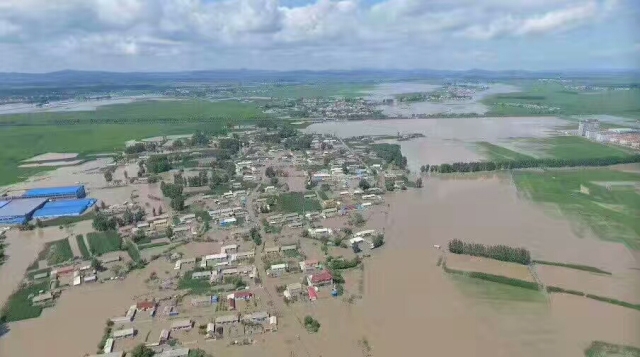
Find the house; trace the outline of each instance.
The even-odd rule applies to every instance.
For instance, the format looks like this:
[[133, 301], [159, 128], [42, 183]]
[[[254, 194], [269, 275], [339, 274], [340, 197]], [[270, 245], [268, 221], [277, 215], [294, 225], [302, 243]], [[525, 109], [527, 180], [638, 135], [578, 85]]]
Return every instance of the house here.
[[85, 275], [83, 278], [83, 282], [85, 283], [96, 282], [97, 280], [97, 276], [95, 275]]
[[309, 301], [313, 301], [317, 300], [318, 296], [315, 287], [311, 286], [310, 285], [307, 289], [309, 299], [311, 300]]
[[231, 294], [227, 297], [229, 298], [233, 298], [235, 300], [243, 300], [247, 301], [253, 298], [253, 293], [252, 293], [248, 291], [238, 291]]
[[152, 223], [151, 222], [151, 226], [154, 230], [158, 231], [161, 231], [166, 230], [166, 229], [168, 225], [168, 220], [166, 219], [159, 219], [161, 220], [157, 220]]
[[53, 300], [53, 296], [50, 291], [45, 293], [43, 293], [32, 298], [32, 303], [35, 304], [40, 304], [48, 302], [52, 300]]
[[262, 311], [260, 312], [256, 312], [249, 314], [243, 316], [242, 320], [247, 322], [256, 323], [262, 323], [267, 321], [269, 317], [269, 315], [266, 311]]
[[106, 354], [111, 353], [113, 349], [114, 339], [112, 338], [107, 338], [103, 349], [103, 353]]
[[222, 246], [221, 249], [221, 253], [223, 253], [226, 255], [236, 253], [238, 252], [238, 247], [240, 247], [236, 244], [232, 244], [230, 245]]
[[320, 286], [330, 284], [333, 282], [332, 274], [325, 270], [319, 273], [310, 275], [307, 278], [307, 279], [309, 286]]
[[209, 337], [213, 337], [215, 334], [215, 325], [213, 322], [209, 322], [207, 325], [206, 329], [206, 333]]
[[188, 214], [180, 217], [179, 218], [180, 223], [188, 223], [196, 219], [196, 215], [194, 214]]
[[298, 250], [298, 249], [297, 245], [286, 245], [281, 247], [281, 252], [285, 253], [286, 252], [294, 252]]
[[279, 264], [271, 265], [271, 266], [269, 270], [271, 276], [278, 276], [282, 274], [286, 273], [287, 268], [287, 264], [285, 263], [281, 263], [283, 264]]
[[326, 218], [337, 216], [338, 212], [337, 208], [333, 207], [335, 208], [331, 208], [323, 209], [322, 211], [322, 215]]
[[198, 297], [193, 297], [191, 300], [191, 305], [194, 306], [206, 306], [211, 305], [214, 300], [212, 296], [200, 296]]
[[253, 251], [249, 251], [245, 252], [239, 252], [232, 255], [231, 258], [232, 261], [240, 261], [249, 260], [255, 257], [255, 252]]
[[119, 352], [104, 353], [104, 354], [92, 355], [89, 357], [123, 357], [125, 353], [123, 352], [125, 351], [117, 351]]
[[169, 339], [170, 335], [170, 331], [167, 329], [163, 329], [160, 334], [158, 342], [160, 344], [166, 343]]
[[180, 320], [174, 321], [171, 325], [171, 331], [188, 330], [190, 330], [193, 326], [193, 321], [189, 320], [190, 319], [186, 319], [184, 320]]
[[301, 293], [303, 287], [301, 283], [291, 283], [286, 286], [286, 291], [292, 296], [296, 295]]
[[304, 272], [315, 270], [320, 268], [321, 266], [320, 262], [317, 260], [304, 260], [306, 261], [299, 262], [300, 269]]
[[157, 304], [155, 301], [141, 301], [143, 302], [138, 302], [136, 305], [136, 307], [138, 311], [145, 311], [152, 310], [156, 308]]
[[126, 329], [122, 329], [114, 331], [113, 330], [112, 337], [115, 339], [127, 338], [132, 337], [135, 335], [135, 329], [133, 328], [124, 328]]
[[171, 348], [173, 349], [168, 349], [161, 352], [161, 353], [153, 355], [156, 357], [187, 357], [189, 354], [190, 349], [188, 348]]
[[215, 264], [228, 261], [229, 256], [225, 253], [220, 253], [218, 254], [214, 254], [205, 256], [202, 260], [204, 263], [205, 261], [204, 266], [206, 266], [210, 262]]
[[227, 227], [233, 225], [237, 223], [237, 219], [234, 217], [228, 217], [230, 218], [226, 218], [220, 221], [220, 226], [223, 227]]
[[277, 331], [277, 317], [275, 316], [271, 316], [270, 315], [268, 324], [265, 327], [265, 332], [273, 332]]
[[332, 236], [333, 232], [331, 228], [309, 228], [308, 231], [310, 237], [319, 239], [320, 238], [328, 238]]
[[193, 272], [191, 278], [194, 279], [200, 280], [200, 279], [204, 280], [205, 279], [210, 279], [212, 274], [212, 272], [210, 271], [202, 271], [198, 272]]
[[233, 315], [229, 315], [221, 316], [215, 318], [215, 324], [218, 325], [225, 325], [238, 323], [240, 321], [239, 316], [240, 315], [234, 314]]
[[178, 226], [173, 228], [173, 236], [177, 238], [189, 236], [190, 232], [191, 234], [191, 228], [188, 226], [184, 225], [182, 226]]
[[273, 254], [278, 254], [280, 252], [280, 248], [279, 246], [277, 247], [272, 247], [264, 248], [264, 252], [268, 255]]

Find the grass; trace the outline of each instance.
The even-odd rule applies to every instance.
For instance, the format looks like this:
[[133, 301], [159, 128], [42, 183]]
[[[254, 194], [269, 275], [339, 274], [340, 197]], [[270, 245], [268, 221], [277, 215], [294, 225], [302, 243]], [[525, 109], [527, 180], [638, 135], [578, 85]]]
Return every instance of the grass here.
[[75, 237], [75, 238], [82, 255], [83, 259], [87, 259], [91, 257], [91, 255], [85, 243], [84, 236], [80, 234]]
[[502, 161], [521, 160], [525, 160], [532, 159], [532, 157], [524, 154], [519, 153], [503, 147], [487, 142], [478, 142], [477, 145], [482, 153], [491, 161]]
[[68, 238], [56, 241], [46, 243], [43, 249], [39, 254], [34, 266], [33, 264], [30, 268], [37, 268], [38, 261], [42, 260], [46, 260], [49, 266], [57, 265], [72, 260], [74, 257]]
[[87, 234], [87, 238], [90, 246], [90, 250], [94, 255], [99, 256], [108, 252], [121, 250], [122, 243], [122, 239], [118, 233], [114, 231], [109, 231], [105, 232], [92, 232]]
[[267, 118], [256, 105], [231, 101], [218, 102], [192, 101], [148, 101], [126, 104], [104, 106], [95, 111], [37, 113], [9, 115], [0, 115], [0, 126], [7, 126], [6, 130], [0, 130], [0, 140], [3, 144], [3, 148], [0, 152], [0, 186], [22, 180], [34, 174], [54, 169], [49, 167], [39, 168], [19, 168], [20, 162], [36, 155], [48, 152], [72, 152], [84, 155], [122, 150], [126, 141], [161, 135], [182, 134], [190, 134], [197, 130], [208, 132], [223, 130], [227, 124]]
[[136, 244], [130, 242], [130, 243], [127, 244], [127, 251], [132, 260], [137, 263], [141, 261], [142, 260], [140, 254], [140, 253]]
[[537, 283], [496, 275], [480, 272], [465, 271], [448, 268], [445, 261], [442, 265], [445, 272], [452, 274], [462, 275], [467, 277], [479, 279], [523, 288], [538, 291], [539, 287]]
[[138, 249], [141, 250], [157, 247], [168, 245], [171, 243], [163, 242], [158, 242], [156, 243], [142, 244], [138, 245]]
[[560, 136], [542, 139], [530, 139], [529, 141], [543, 146], [543, 153], [547, 156], [562, 159], [604, 158], [613, 157], [623, 157], [628, 156], [630, 152], [622, 148], [604, 145], [581, 137], [573, 136]]
[[[555, 83], [545, 83], [536, 82], [524, 84], [523, 92], [507, 94], [500, 94], [486, 98], [482, 102], [491, 108], [486, 116], [518, 116], [541, 115], [572, 115], [605, 114], [634, 118], [640, 116], [640, 89], [634, 89], [627, 91], [608, 91], [592, 93], [576, 92], [565, 89], [562, 85]], [[538, 106], [533, 108], [525, 108], [512, 106], [503, 104], [524, 104]], [[548, 108], [559, 108], [552, 111]]]
[[610, 275], [613, 273], [606, 271], [602, 270], [598, 268], [590, 266], [575, 264], [563, 263], [538, 260], [534, 260], [533, 262], [539, 264], [555, 266], [564, 267], [579, 270], [595, 273]]
[[632, 346], [618, 345], [600, 341], [595, 341], [584, 351], [585, 357], [640, 357], [640, 348], [634, 347]]
[[34, 306], [29, 298], [30, 295], [36, 296], [41, 290], [48, 290], [50, 282], [46, 281], [41, 283], [22, 288], [13, 293], [9, 298], [2, 310], [2, 320], [6, 322], [13, 322], [33, 318], [40, 316], [43, 308], [40, 306]]
[[552, 293], [563, 293], [570, 294], [578, 296], [585, 296], [585, 293], [580, 291], [568, 289], [560, 288], [562, 287], [550, 286], [546, 286], [546, 288], [547, 292]]
[[628, 308], [634, 309], [640, 311], [640, 304], [635, 304], [615, 299], [591, 294], [585, 294], [585, 297], [596, 300]]
[[204, 294], [208, 292], [212, 289], [212, 285], [210, 284], [209, 279], [190, 279], [193, 273], [192, 271], [187, 273], [178, 281], [178, 289], [188, 290], [192, 294]]
[[284, 213], [301, 213], [304, 211], [308, 212], [313, 211], [319, 211], [322, 209], [320, 203], [317, 199], [313, 198], [304, 199], [304, 192], [290, 192], [279, 195], [277, 206], [277, 210]]
[[[583, 224], [603, 240], [625, 243], [630, 249], [640, 250], [640, 195], [631, 184], [640, 184], [640, 175], [633, 173], [616, 171], [607, 169], [571, 169], [573, 170], [527, 171], [513, 172], [513, 179], [519, 191], [525, 193], [534, 201], [556, 205], [566, 217], [577, 219], [577, 223]], [[581, 186], [589, 190], [588, 194], [580, 192]]]
[[319, 189], [318, 194], [322, 200], [328, 200], [329, 198], [329, 197], [326, 191], [320, 190]]
[[80, 216], [66, 217], [61, 217], [55, 218], [48, 220], [42, 221], [42, 227], [48, 227], [65, 226], [73, 224], [79, 222], [87, 220], [92, 220], [95, 216], [95, 211], [91, 210], [91, 211], [85, 214]]
[[46, 268], [30, 271], [27, 273], [27, 277], [32, 280], [33, 280], [34, 276], [43, 273], [49, 273], [52, 269], [48, 267]]

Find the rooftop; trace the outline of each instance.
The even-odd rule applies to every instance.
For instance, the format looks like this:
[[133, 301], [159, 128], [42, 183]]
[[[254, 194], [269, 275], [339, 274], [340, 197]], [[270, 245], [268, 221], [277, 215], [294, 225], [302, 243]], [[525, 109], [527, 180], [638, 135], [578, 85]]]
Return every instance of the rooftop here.
[[6, 217], [23, 216], [27, 215], [31, 213], [47, 202], [48, 198], [26, 198], [22, 199], [14, 199], [10, 201], [1, 207], [0, 208], [0, 217]]

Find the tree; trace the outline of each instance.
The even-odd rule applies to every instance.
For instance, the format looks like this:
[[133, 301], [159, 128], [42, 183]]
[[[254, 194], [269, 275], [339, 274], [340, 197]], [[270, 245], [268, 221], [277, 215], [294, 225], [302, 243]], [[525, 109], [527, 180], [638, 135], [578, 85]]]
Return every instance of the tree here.
[[278, 179], [277, 177], [272, 177], [270, 180], [271, 185], [275, 186], [278, 185], [279, 180]]
[[155, 352], [150, 348], [146, 346], [143, 344], [138, 344], [131, 352], [131, 356], [134, 357], [150, 357], [154, 356]]
[[310, 332], [318, 332], [321, 326], [319, 322], [310, 316], [308, 314], [304, 319], [304, 324], [306, 329]]
[[134, 216], [132, 212], [127, 208], [123, 214], [122, 218], [127, 225], [134, 223]]
[[371, 186], [370, 183], [366, 180], [365, 179], [361, 179], [359, 183], [359, 187], [363, 190], [367, 190], [372, 187]]
[[101, 201], [100, 205], [101, 209], [106, 209], [107, 207], [105, 202], [103, 201]]
[[182, 195], [180, 195], [171, 199], [170, 205], [172, 208], [173, 209], [177, 211], [181, 211], [184, 210], [185, 206], [185, 201]]
[[116, 222], [115, 218], [111, 217], [111, 218], [107, 217], [104, 213], [100, 212], [99, 213], [98, 212], [93, 220], [92, 227], [98, 231], [102, 231], [115, 230], [116, 228]]
[[261, 235], [259, 229], [255, 227], [252, 227], [250, 231], [250, 234], [251, 238], [257, 246], [261, 245], [262, 243]]
[[159, 206], [158, 209], [158, 215], [162, 215], [163, 214], [163, 210], [162, 206]]
[[154, 218], [157, 214], [155, 206], [153, 209], [152, 207], [152, 216], [154, 216]]
[[346, 162], [342, 164], [342, 168], [343, 174], [349, 174], [349, 170]]
[[110, 183], [112, 181], [113, 177], [111, 170], [106, 170], [104, 174], [104, 177], [107, 183]]
[[190, 349], [188, 353], [187, 357], [209, 357], [212, 356], [208, 354], [204, 351], [200, 349]]
[[166, 232], [166, 236], [169, 238], [172, 238], [173, 236], [173, 230], [171, 226], [167, 226]]
[[123, 174], [124, 176], [125, 181], [128, 180], [128, 172], [125, 170]]
[[272, 166], [268, 166], [265, 171], [265, 175], [270, 178], [276, 177], [276, 175], [277, 175], [275, 170]]
[[415, 183], [417, 188], [422, 188], [423, 184], [422, 178], [418, 178], [416, 181], [416, 183]]
[[42, 222], [38, 217], [35, 222], [35, 226], [38, 228], [42, 228], [43, 227], [43, 223]]
[[123, 267], [121, 265], [117, 264], [113, 266], [109, 269], [114, 273], [114, 276], [119, 276], [122, 271]]
[[101, 262], [95, 257], [94, 256], [91, 260], [91, 265], [92, 269], [93, 269], [97, 271], [101, 271], [103, 268]]
[[373, 247], [376, 248], [380, 247], [385, 244], [384, 237], [382, 234], [377, 234], [379, 235], [374, 236], [372, 240]]
[[150, 172], [155, 174], [168, 171], [171, 169], [171, 165], [166, 155], [155, 155], [148, 158], [146, 164], [147, 168]]
[[135, 222], [139, 222], [143, 220], [144, 220], [145, 212], [141, 209], [140, 209], [136, 211], [134, 215], [134, 220]]

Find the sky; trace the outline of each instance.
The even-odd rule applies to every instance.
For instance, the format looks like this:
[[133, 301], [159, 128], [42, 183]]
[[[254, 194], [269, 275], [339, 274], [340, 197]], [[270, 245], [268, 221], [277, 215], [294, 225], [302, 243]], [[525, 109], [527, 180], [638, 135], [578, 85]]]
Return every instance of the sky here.
[[0, 72], [47, 72], [67, 69], [117, 71], [171, 71], [221, 69], [315, 70], [338, 69], [445, 69], [453, 70], [480, 69], [497, 70], [640, 69], [640, 0], [0, 0]]

